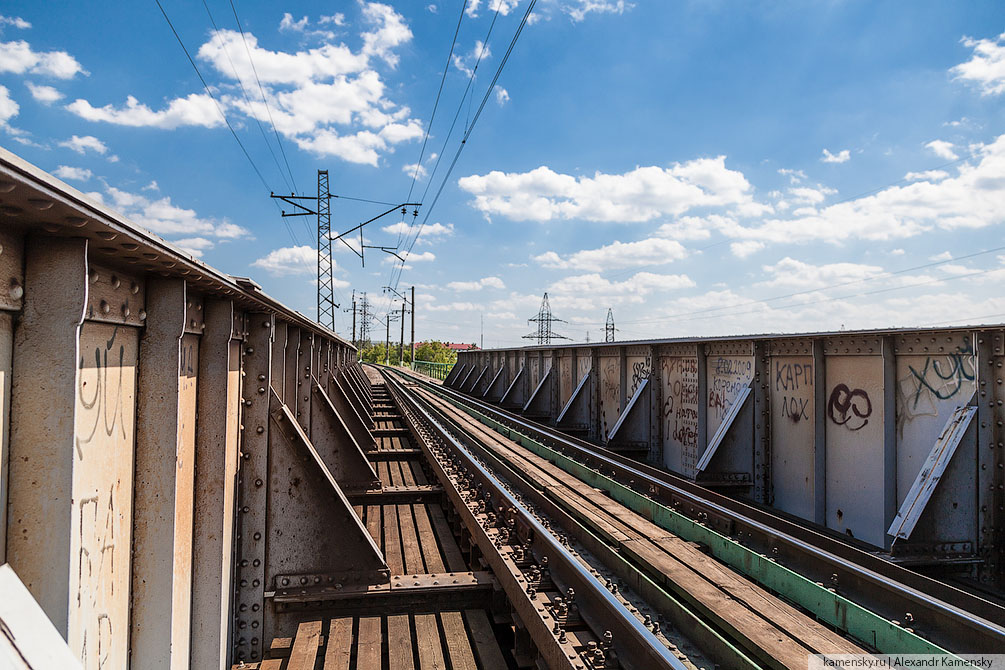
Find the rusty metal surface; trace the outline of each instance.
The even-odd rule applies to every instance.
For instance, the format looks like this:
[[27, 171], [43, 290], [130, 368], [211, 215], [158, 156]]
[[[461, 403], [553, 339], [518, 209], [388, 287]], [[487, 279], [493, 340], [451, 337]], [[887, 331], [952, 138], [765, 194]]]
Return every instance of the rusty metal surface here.
[[[1005, 336], [1000, 325], [968, 329], [887, 330], [711, 338], [690, 338], [581, 345], [553, 345], [459, 353], [457, 368], [468, 369], [493, 357], [505, 363], [505, 374], [516, 375], [521, 359], [531, 366], [546, 357], [582, 371], [594, 369], [595, 379], [587, 421], [562, 426], [603, 446], [642, 378], [649, 374], [653, 382], [651, 423], [648, 454], [635, 457], [695, 481], [699, 476], [696, 466], [743, 388], [750, 385], [753, 405], [736, 438], [745, 443], [729, 466], [742, 468], [720, 483], [745, 482], [732, 492], [888, 551], [893, 539], [886, 532], [946, 420], [976, 389], [1001, 391], [999, 359], [1005, 349]], [[1004, 523], [1000, 461], [1005, 460], [998, 399], [988, 397], [981, 406], [980, 435], [967, 435], [965, 449], [977, 455], [977, 496], [962, 496], [958, 503], [982, 519], [974, 533], [947, 516], [935, 534], [939, 544], [969, 542], [982, 557], [976, 569], [955, 560], [954, 577], [973, 578], [1005, 588], [1005, 573], [995, 541]], [[536, 403], [532, 417], [553, 425], [568, 403], [556, 401], [554, 410], [544, 415]], [[515, 392], [500, 404], [518, 409]], [[570, 397], [564, 379], [560, 379], [560, 400]]]
[[[253, 637], [261, 651], [266, 565], [266, 482], [269, 476], [267, 402], [255, 404], [258, 388], [270, 388], [273, 361], [277, 380], [290, 374], [290, 402], [310, 433], [310, 381], [312, 372], [355, 365], [356, 353], [349, 343], [265, 295], [253, 281], [221, 274], [0, 148], [0, 323], [0, 557], [10, 561], [85, 667], [127, 667], [130, 654], [146, 667], [228, 667], [235, 648], [251, 659]], [[282, 328], [279, 357], [268, 356], [274, 321]], [[291, 365], [284, 365], [288, 333], [293, 346]], [[237, 593], [231, 613], [229, 593]]]
[[76, 417], [73, 487], [77, 511], [73, 520], [72, 549], [78, 568], [71, 575], [71, 593], [76, 594], [71, 612], [70, 647], [84, 662], [86, 668], [126, 664], [128, 648], [122, 631], [128, 630], [129, 615], [131, 526], [128, 511], [133, 505], [133, 447], [136, 436], [135, 415], [139, 331], [134, 328], [86, 321], [81, 330]]
[[75, 452], [74, 414], [77, 404], [78, 335], [86, 303], [86, 243], [80, 240], [47, 240], [30, 237], [25, 248], [26, 269], [24, 307], [14, 333], [11, 388], [8, 493], [7, 559], [59, 632], [66, 637], [70, 632], [70, 609], [76, 594], [70, 591], [70, 575], [80, 562], [72, 553], [73, 495], [73, 460]]
[[[842, 594], [892, 619], [902, 616], [902, 612], [912, 612], [916, 627], [941, 644], [953, 648], [961, 639], [990, 650], [1000, 643], [1002, 612], [1001, 606], [978, 595], [905, 569], [856, 544], [843, 542], [818, 528], [807, 527], [758, 507], [721, 495], [669, 474], [482, 403], [476, 403], [481, 413], [527, 434], [598, 472], [605, 473], [635, 490], [687, 516], [733, 537], [787, 566], [796, 566], [800, 573], [813, 580], [831, 584]], [[457, 392], [447, 391], [461, 399]]]
[[230, 301], [210, 299], [204, 303], [206, 327], [200, 345], [197, 397], [199, 419], [196, 432], [195, 491], [193, 539], [192, 627], [191, 667], [213, 667], [228, 664], [231, 596], [233, 591], [231, 586], [235, 492], [240, 434], [241, 368], [241, 341], [234, 336], [243, 337], [243, 332], [235, 333], [233, 307]]
[[149, 282], [147, 296], [150, 313], [142, 340], [137, 395], [136, 477], [133, 516], [133, 544], [132, 615], [130, 637], [131, 663], [144, 663], [157, 668], [183, 668], [189, 663], [191, 588], [196, 372], [198, 364], [198, 337], [184, 333], [186, 316], [186, 284], [183, 280], [162, 279]]

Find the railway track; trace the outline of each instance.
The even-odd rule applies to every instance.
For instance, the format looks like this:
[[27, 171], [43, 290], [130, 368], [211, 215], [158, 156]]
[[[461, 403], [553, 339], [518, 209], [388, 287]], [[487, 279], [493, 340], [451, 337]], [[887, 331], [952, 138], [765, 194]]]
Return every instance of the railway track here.
[[804, 668], [811, 653], [987, 653], [1005, 648], [1002, 608], [971, 595], [759, 510], [677, 481], [673, 477], [477, 401], [413, 375], [383, 369], [385, 383], [465, 528], [483, 564], [497, 576], [515, 614], [548, 667], [595, 668], [692, 667]]

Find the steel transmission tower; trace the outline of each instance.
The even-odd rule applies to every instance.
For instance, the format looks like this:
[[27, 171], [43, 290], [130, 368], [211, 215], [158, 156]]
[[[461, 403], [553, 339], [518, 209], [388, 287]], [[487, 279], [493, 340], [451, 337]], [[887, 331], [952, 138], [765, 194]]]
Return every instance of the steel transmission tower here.
[[335, 311], [338, 306], [334, 301], [333, 272], [331, 250], [331, 234], [329, 179], [327, 170], [318, 170], [317, 245], [317, 263], [318, 281], [317, 304], [318, 322], [335, 331]]
[[[329, 179], [327, 170], [318, 170], [317, 196], [298, 196], [291, 193], [289, 196], [270, 194], [272, 198], [279, 199], [296, 208], [291, 212], [281, 211], [282, 217], [317, 215], [317, 322], [335, 332], [335, 310], [340, 307], [334, 301], [334, 289], [332, 273], [330, 203]], [[318, 206], [314, 209], [301, 203], [305, 201], [315, 201]]]
[[568, 340], [569, 338], [553, 332], [552, 325], [555, 322], [567, 323], [564, 320], [553, 317], [550, 306], [547, 293], [544, 293], [543, 298], [539, 312], [535, 317], [528, 319], [529, 323], [537, 323], [537, 331], [524, 336], [523, 339], [536, 339], [539, 345], [546, 344], [550, 344], [553, 339], [563, 339]]
[[609, 307], [605, 329], [605, 342], [615, 342], [615, 334], [616, 329], [612, 309]]
[[359, 342], [369, 344], [370, 342], [370, 324], [372, 317], [370, 306], [366, 293], [364, 292], [359, 304], [360, 315], [359, 328]]

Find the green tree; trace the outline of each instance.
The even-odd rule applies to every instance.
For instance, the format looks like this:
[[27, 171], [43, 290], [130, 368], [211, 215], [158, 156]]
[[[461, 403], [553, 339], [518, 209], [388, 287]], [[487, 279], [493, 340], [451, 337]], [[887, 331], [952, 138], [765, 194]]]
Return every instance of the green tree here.
[[438, 363], [456, 363], [457, 357], [457, 352], [450, 349], [444, 344], [436, 339], [428, 342], [424, 342], [416, 348], [416, 361], [426, 361]]

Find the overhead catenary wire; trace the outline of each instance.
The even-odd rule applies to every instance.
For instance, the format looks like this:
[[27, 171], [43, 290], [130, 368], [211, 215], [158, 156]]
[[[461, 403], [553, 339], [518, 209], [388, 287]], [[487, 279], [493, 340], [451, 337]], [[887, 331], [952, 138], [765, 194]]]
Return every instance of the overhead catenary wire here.
[[159, 0], [155, 0], [156, 3], [168, 24], [171, 30], [208, 94], [214, 102], [218, 111], [252, 167], [259, 179], [267, 190], [272, 190], [264, 178], [261, 172], [250, 155], [231, 124], [218, 100], [212, 91], [178, 33]]
[[[502, 59], [465, 133], [449, 167], [440, 185], [432, 202], [426, 207], [423, 220], [411, 242], [401, 263], [402, 269], [405, 263], [430, 216], [467, 142], [487, 102], [491, 95], [536, 4], [536, 0], [530, 0], [526, 10]], [[396, 289], [402, 273], [400, 271], [393, 285]]]
[[276, 127], [267, 99], [264, 89], [259, 76], [241, 23], [233, 0], [230, 0], [230, 5], [241, 36], [254, 74], [273, 130], [295, 191], [299, 191], [292, 173], [282, 141]]
[[[271, 188], [227, 117], [219, 101], [209, 86], [173, 24], [159, 0], [155, 0], [170, 29], [196, 73], [205, 90], [214, 102], [215, 106], [250, 165], [266, 190], [272, 192]], [[299, 241], [289, 224], [285, 222], [288, 233], [295, 243], [299, 246]], [[277, 202], [276, 207], [280, 209]]]
[[[432, 170], [428, 177], [425, 189], [420, 200], [425, 203], [431, 185], [440, 165], [443, 156], [452, 136], [461, 112], [464, 108], [465, 100], [471, 101], [469, 94], [477, 74], [478, 68], [487, 51], [493, 30], [503, 5], [498, 4], [482, 44], [482, 48], [479, 52], [469, 75], [467, 84], [459, 102], [450, 126], [442, 144], [441, 150], [437, 153], [437, 157]], [[413, 222], [409, 225], [406, 239], [410, 238], [415, 220], [413, 216]], [[392, 277], [396, 268], [392, 265]], [[414, 238], [409, 249], [414, 245]], [[422, 225], [418, 228], [421, 232]]]
[[[283, 170], [261, 123], [258, 118], [252, 115], [259, 129], [265, 143], [281, 177], [288, 188], [294, 188], [291, 184]], [[225, 47], [223, 50], [230, 65], [246, 103], [250, 112], [252, 104], [235, 65], [228, 50]], [[203, 4], [214, 30], [215, 34], [219, 35], [220, 31], [206, 0], [203, 0]]]
[[[456, 27], [443, 70], [430, 117], [426, 129], [420, 151], [419, 158], [416, 162], [407, 196], [404, 201], [408, 202], [411, 198], [417, 176], [421, 166], [431, 129], [442, 93], [445, 81], [456, 45], [460, 28], [467, 4], [467, 0], [463, 0]], [[400, 228], [396, 247], [401, 245], [402, 231]]]

